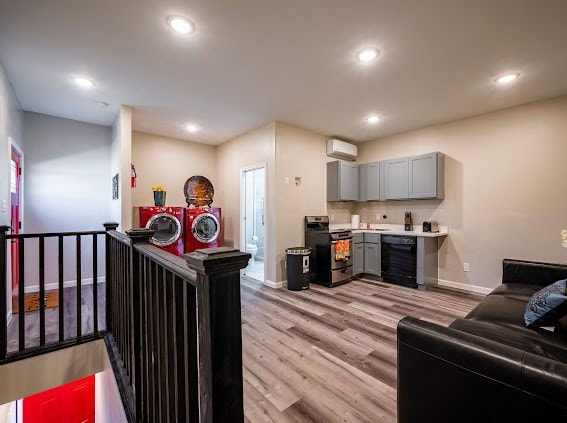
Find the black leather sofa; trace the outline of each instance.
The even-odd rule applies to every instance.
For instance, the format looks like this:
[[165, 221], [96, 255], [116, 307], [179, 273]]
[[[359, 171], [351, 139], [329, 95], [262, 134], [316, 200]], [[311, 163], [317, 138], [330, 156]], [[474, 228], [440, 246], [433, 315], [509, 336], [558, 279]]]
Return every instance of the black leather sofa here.
[[567, 278], [567, 265], [550, 264], [506, 259], [503, 263], [503, 282], [463, 319], [457, 319], [448, 328], [407, 316], [398, 323], [398, 423], [415, 422], [538, 422], [567, 422], [567, 317], [563, 317], [552, 332], [542, 328], [528, 329], [524, 323], [524, 312], [526, 304], [533, 294], [543, 287], [561, 279]]

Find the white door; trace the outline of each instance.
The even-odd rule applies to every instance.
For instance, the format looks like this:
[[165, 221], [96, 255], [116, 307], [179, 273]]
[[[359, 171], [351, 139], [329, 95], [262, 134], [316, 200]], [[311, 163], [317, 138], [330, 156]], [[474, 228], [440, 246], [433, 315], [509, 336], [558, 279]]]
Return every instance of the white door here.
[[265, 278], [265, 198], [266, 175], [265, 164], [252, 167], [241, 170], [241, 214], [242, 218], [241, 229], [241, 251], [247, 252], [252, 255], [248, 265], [244, 270], [244, 274], [249, 277], [264, 282]]

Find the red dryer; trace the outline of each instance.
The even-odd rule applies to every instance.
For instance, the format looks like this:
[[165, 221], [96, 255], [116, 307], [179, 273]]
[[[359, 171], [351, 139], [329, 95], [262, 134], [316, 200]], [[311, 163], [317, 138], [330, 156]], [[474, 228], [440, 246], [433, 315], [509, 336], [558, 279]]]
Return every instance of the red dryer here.
[[140, 227], [154, 230], [154, 236], [149, 240], [152, 244], [168, 252], [176, 255], [182, 257], [184, 253], [184, 240], [185, 208], [181, 207], [140, 207]]
[[189, 253], [198, 249], [218, 247], [222, 246], [221, 219], [221, 208], [200, 207], [198, 208], [185, 208], [185, 253]]

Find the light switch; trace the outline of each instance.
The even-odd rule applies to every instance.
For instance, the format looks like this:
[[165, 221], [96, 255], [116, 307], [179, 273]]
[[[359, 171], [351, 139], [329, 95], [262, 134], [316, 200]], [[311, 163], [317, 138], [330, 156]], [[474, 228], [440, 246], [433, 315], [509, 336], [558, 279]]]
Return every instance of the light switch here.
[[7, 201], [5, 200], [1, 200], [0, 203], [0, 211], [3, 212], [7, 212]]
[[288, 184], [289, 184], [290, 180], [289, 177], [286, 176], [285, 179], [285, 183]]

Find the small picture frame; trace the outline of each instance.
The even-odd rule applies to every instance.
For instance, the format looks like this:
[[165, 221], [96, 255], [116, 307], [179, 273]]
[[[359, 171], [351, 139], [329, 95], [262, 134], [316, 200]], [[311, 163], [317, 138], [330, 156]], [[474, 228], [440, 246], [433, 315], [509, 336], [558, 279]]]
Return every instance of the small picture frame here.
[[118, 172], [112, 179], [112, 199], [115, 200], [119, 198], [119, 177]]

